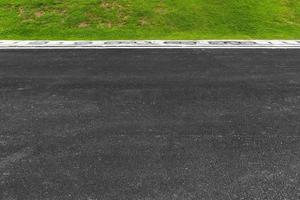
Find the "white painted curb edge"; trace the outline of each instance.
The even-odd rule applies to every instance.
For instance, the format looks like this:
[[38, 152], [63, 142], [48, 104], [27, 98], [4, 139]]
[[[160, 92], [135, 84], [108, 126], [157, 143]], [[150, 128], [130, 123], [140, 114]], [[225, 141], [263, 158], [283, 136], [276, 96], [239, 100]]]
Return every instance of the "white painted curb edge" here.
[[98, 49], [121, 48], [279, 48], [283, 49], [290, 48], [300, 48], [300, 40], [115, 40], [81, 41], [70, 41], [62, 40], [58, 41], [48, 40], [0, 40], [0, 49]]

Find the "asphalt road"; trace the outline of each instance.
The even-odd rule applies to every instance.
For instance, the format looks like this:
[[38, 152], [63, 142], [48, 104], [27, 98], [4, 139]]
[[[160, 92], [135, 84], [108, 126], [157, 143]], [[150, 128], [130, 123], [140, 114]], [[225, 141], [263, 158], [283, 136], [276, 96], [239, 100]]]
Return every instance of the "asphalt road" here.
[[300, 200], [300, 50], [210, 49], [166, 49], [114, 50], [0, 50], [0, 199], [9, 200], [19, 199], [42, 200], [210, 200]]

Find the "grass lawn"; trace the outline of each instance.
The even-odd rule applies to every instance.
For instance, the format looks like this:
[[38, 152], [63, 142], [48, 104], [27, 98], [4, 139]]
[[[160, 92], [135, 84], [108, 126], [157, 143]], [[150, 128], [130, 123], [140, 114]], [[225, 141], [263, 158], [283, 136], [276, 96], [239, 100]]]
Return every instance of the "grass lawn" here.
[[300, 39], [300, 0], [0, 0], [0, 39], [227, 39], [231, 38], [238, 39]]

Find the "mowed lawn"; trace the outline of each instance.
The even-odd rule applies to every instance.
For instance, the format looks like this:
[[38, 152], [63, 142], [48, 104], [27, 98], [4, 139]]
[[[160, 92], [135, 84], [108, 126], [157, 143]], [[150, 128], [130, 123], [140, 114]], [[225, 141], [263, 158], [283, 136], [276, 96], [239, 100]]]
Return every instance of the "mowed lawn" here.
[[300, 0], [0, 0], [0, 39], [233, 39], [300, 39]]

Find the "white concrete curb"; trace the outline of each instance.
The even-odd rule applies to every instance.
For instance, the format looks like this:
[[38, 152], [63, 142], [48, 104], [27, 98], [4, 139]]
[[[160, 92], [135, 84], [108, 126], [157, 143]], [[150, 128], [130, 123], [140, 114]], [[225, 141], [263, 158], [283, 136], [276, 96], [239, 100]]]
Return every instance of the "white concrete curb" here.
[[294, 48], [300, 48], [300, 40], [111, 40], [103, 41], [105, 40], [93, 41], [69, 41], [33, 40], [0, 40], [0, 49], [72, 49], [76, 48], [81, 49], [98, 49], [121, 48], [277, 48], [281, 49]]

